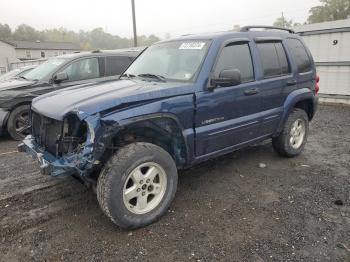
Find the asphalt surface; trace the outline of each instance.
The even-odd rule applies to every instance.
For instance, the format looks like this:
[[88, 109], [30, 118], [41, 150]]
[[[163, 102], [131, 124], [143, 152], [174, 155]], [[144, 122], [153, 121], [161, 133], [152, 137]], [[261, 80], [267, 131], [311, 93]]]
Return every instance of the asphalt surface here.
[[110, 222], [103, 214], [98, 205], [95, 195], [71, 177], [56, 178], [40, 175], [36, 162], [23, 153], [16, 153], [17, 143], [6, 138], [0, 138], [0, 261], [142, 261], [350, 261], [350, 106], [326, 106], [322, 105], [311, 125], [309, 141], [303, 154], [297, 158], [289, 159], [279, 157], [272, 149], [270, 141], [207, 162], [181, 173], [176, 197], [166, 216], [156, 223], [145, 228], [133, 231], [122, 230]]

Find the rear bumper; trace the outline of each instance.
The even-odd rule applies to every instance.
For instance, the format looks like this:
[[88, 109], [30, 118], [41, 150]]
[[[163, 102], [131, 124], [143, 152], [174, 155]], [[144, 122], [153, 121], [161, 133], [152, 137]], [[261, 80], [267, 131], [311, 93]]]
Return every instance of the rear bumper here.
[[2, 135], [4, 133], [5, 129], [6, 122], [10, 113], [10, 112], [0, 108], [0, 135]]
[[55, 176], [64, 175], [71, 175], [79, 172], [78, 166], [74, 162], [72, 163], [68, 162], [67, 159], [61, 158], [57, 158], [53, 155], [45, 151], [38, 146], [31, 135], [29, 135], [24, 139], [22, 143], [18, 145], [18, 152], [25, 152], [30, 155], [31, 155], [33, 159], [37, 160], [40, 166], [40, 170], [42, 174], [47, 175]]
[[319, 102], [319, 97], [317, 96], [315, 96], [314, 101], [314, 107], [315, 113], [317, 111]]
[[319, 101], [319, 100], [318, 96], [315, 95], [313, 103], [313, 114], [311, 119], [310, 119], [311, 121], [314, 117], [318, 109]]

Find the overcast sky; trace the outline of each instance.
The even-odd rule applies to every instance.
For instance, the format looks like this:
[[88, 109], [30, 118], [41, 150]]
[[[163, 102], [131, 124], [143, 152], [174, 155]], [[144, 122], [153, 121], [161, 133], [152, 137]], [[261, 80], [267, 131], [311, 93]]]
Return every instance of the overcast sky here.
[[[174, 36], [189, 33], [194, 33], [229, 30], [236, 24], [242, 25], [255, 24], [271, 25], [277, 17], [281, 16], [283, 10], [285, 17], [297, 22], [304, 22], [307, 18], [309, 9], [313, 6], [320, 4], [318, 0], [193, 0], [135, 0], [136, 8], [138, 34], [155, 34], [162, 38], [167, 32]], [[96, 1], [86, 0], [1, 0], [0, 9], [0, 23], [7, 23], [13, 28], [23, 23], [27, 24], [39, 30], [62, 27], [76, 31], [82, 29], [87, 31], [101, 26], [107, 32], [125, 37], [132, 37], [131, 0], [100, 0]]]

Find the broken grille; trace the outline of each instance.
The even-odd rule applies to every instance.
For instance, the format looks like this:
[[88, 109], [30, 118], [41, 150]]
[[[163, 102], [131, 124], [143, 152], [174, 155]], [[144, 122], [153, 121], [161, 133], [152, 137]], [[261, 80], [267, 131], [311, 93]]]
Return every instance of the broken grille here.
[[36, 143], [45, 150], [49, 152], [54, 155], [57, 155], [58, 151], [59, 142], [61, 138], [62, 130], [62, 121], [55, 120], [44, 116], [32, 111], [32, 133]]
[[67, 116], [64, 121], [60, 121], [50, 118], [46, 117], [35, 112], [32, 112], [32, 133], [36, 143], [45, 150], [49, 152], [57, 157], [65, 154], [74, 152], [80, 148], [86, 140], [86, 123], [79, 120], [76, 116], [72, 115]]

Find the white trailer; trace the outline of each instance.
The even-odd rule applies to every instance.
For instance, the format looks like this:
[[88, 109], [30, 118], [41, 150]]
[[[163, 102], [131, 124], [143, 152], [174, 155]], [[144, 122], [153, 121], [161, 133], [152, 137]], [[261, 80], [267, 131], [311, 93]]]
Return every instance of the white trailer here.
[[296, 27], [293, 29], [301, 35], [309, 48], [314, 58], [320, 78], [320, 91], [319, 93], [322, 100], [332, 102], [350, 103], [350, 19], [342, 20], [327, 22], [304, 25]]

